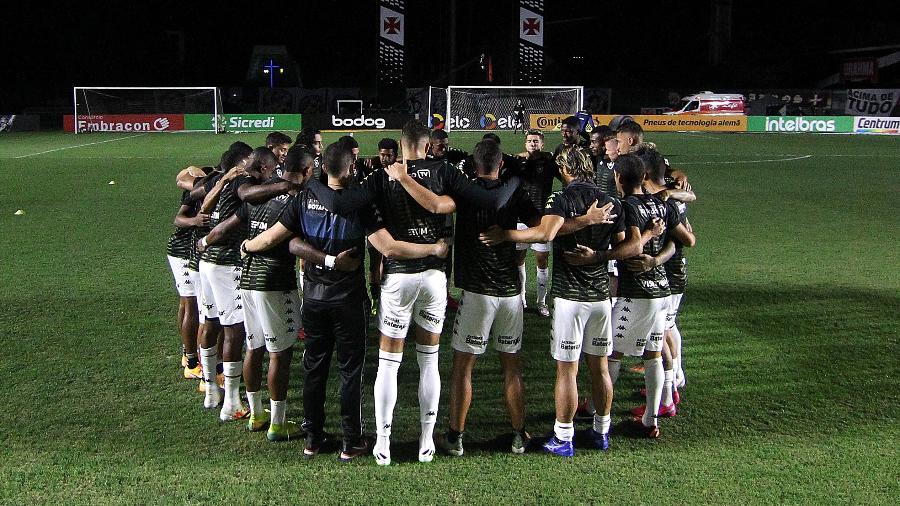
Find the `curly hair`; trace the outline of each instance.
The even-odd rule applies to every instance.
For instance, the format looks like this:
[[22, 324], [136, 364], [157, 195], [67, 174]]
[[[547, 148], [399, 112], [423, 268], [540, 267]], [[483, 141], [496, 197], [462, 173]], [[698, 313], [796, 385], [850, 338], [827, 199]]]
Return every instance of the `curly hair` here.
[[556, 162], [560, 169], [565, 171], [575, 179], [590, 180], [594, 177], [593, 163], [588, 152], [579, 147], [573, 146], [564, 148], [556, 158]]

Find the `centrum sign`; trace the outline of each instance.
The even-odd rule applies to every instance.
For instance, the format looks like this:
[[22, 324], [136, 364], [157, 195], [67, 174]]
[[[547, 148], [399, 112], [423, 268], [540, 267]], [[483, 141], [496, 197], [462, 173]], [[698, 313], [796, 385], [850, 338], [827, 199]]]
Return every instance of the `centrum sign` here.
[[72, 132], [76, 131], [80, 133], [87, 132], [153, 132], [176, 131], [184, 130], [184, 120], [183, 115], [160, 114], [156, 115], [146, 115], [131, 114], [127, 115], [79, 115], [76, 120], [73, 114], [64, 116], [64, 130]]
[[869, 134], [881, 134], [900, 135], [900, 117], [854, 117], [854, 127], [853, 131], [856, 133]]
[[227, 114], [219, 115], [216, 122], [213, 121], [213, 115], [205, 114], [186, 114], [185, 119], [185, 130], [212, 130], [215, 126], [219, 131], [242, 132], [285, 130], [299, 130], [301, 126], [301, 115], [297, 114]]

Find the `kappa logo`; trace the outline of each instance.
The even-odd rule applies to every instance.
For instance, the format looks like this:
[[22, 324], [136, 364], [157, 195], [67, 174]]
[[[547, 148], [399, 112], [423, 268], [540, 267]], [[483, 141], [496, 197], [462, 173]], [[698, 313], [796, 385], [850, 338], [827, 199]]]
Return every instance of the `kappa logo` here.
[[288, 318], [284, 321], [287, 323], [295, 323], [295, 322], [292, 318]]
[[630, 312], [630, 308], [626, 306], [622, 308], [622, 311], [625, 312]]
[[235, 276], [233, 279], [233, 281], [238, 282], [240, 281], [240, 276]]
[[204, 304], [204, 305], [207, 310], [211, 310], [212, 309], [214, 305], [212, 304]]
[[220, 310], [219, 312], [218, 310], [218, 315], [221, 316], [222, 316], [226, 313], [225, 312], [224, 310]]
[[627, 317], [623, 315], [623, 316], [620, 317], [620, 321], [626, 322], [628, 321]]
[[426, 414], [426, 416], [436, 416], [436, 412], [434, 411], [428, 411]]
[[617, 333], [614, 337], [618, 339], [624, 339], [624, 335], [621, 333]]
[[242, 300], [242, 297], [239, 293], [235, 298], [235, 300]]
[[289, 327], [287, 330], [288, 333], [292, 333], [296, 332], [295, 328], [293, 327]]
[[292, 314], [294, 313], [293, 309], [289, 308], [285, 311], [285, 314]]
[[243, 309], [242, 305], [238, 304], [235, 308], [236, 310], [240, 310]]
[[624, 301], [624, 302], [629, 303], [633, 302], [631, 301], [633, 300], [629, 298], [625, 298]]
[[617, 328], [617, 330], [627, 330], [627, 327], [623, 326], [624, 325], [619, 325]]

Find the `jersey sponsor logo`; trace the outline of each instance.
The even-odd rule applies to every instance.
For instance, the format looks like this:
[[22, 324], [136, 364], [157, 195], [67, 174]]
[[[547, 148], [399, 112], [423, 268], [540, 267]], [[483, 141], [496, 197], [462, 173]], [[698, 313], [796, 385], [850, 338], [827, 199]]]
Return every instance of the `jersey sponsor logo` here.
[[420, 237], [424, 237], [430, 234], [430, 227], [417, 227], [413, 228], [407, 228], [407, 234], [411, 236]]
[[601, 347], [605, 347], [609, 346], [609, 339], [605, 338], [592, 338], [592, 345], [594, 346]]
[[640, 285], [646, 290], [659, 290], [668, 289], [669, 287], [668, 279], [664, 277], [659, 279], [644, 279], [640, 280]]
[[497, 340], [499, 344], [504, 345], [514, 345], [519, 344], [520, 338], [516, 336], [498, 336]]
[[328, 211], [326, 207], [319, 202], [318, 200], [314, 199], [307, 200], [306, 209], [312, 211], [326, 212]]
[[485, 344], [485, 340], [480, 336], [467, 335], [465, 339], [465, 343], [469, 345], [476, 346], [481, 346]]
[[257, 231], [264, 231], [268, 229], [268, 225], [267, 223], [263, 221], [251, 220], [250, 223], [250, 228]]
[[662, 340], [662, 333], [656, 332], [650, 334], [650, 342], [658, 342]]
[[575, 341], [571, 341], [563, 340], [560, 344], [560, 349], [563, 350], [577, 350], [581, 347], [580, 343], [576, 343]]
[[436, 325], [441, 323], [441, 320], [433, 314], [429, 313], [424, 310], [420, 310], [418, 314], [421, 317], [427, 321], [428, 321]]
[[399, 319], [391, 317], [385, 316], [382, 320], [382, 324], [392, 328], [399, 329], [405, 329], [405, 324], [401, 323]]
[[417, 169], [415, 172], [416, 177], [420, 178], [421, 179], [429, 178], [431, 177], [431, 173], [430, 169]]

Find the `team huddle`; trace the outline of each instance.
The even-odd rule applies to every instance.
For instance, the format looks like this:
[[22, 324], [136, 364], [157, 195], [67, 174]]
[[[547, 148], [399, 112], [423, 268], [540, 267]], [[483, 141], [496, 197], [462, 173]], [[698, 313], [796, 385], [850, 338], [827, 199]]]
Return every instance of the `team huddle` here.
[[[178, 174], [177, 183], [184, 193], [166, 250], [180, 298], [178, 320], [182, 341], [184, 378], [200, 380], [204, 408], [218, 410], [221, 421], [242, 421], [250, 431], [265, 431], [269, 441], [305, 440], [304, 456], [317, 456], [325, 443], [326, 380], [335, 353], [340, 380], [341, 462], [371, 453], [379, 466], [391, 464], [391, 432], [406, 338], [415, 339], [420, 417], [419, 462], [432, 462], [438, 445], [449, 455], [462, 456], [467, 418], [472, 401], [472, 370], [489, 345], [498, 352], [511, 434], [510, 451], [521, 455], [528, 447], [521, 357], [528, 249], [536, 253], [537, 314], [550, 320], [550, 354], [556, 365], [554, 430], [542, 450], [561, 456], [574, 456], [575, 417], [590, 418], [589, 442], [599, 450], [608, 450], [613, 393], [623, 356], [642, 357], [647, 403], [632, 410], [635, 426], [648, 438], [658, 438], [660, 418], [675, 416], [685, 382], [681, 362], [682, 341], [676, 319], [687, 276], [683, 250], [696, 242], [685, 212], [695, 196], [683, 173], [672, 170], [653, 144], [644, 142], [641, 127], [626, 118], [585, 132], [585, 118], [572, 116], [561, 124], [562, 142], [553, 152], [544, 151], [544, 133], [526, 130], [523, 153], [504, 154], [499, 136], [487, 133], [470, 154], [449, 146], [449, 135], [412, 120], [404, 126], [399, 142], [387, 138], [378, 143], [378, 157], [360, 158], [358, 141], [348, 135], [324, 148], [319, 130], [303, 129], [295, 140], [277, 131], [267, 136], [265, 146], [254, 149], [240, 141], [231, 145], [215, 167], [188, 167]], [[379, 335], [378, 368], [374, 383], [375, 439], [364, 437], [361, 404], [368, 323], [375, 314]], [[451, 344], [453, 355], [448, 428], [435, 437], [440, 398], [439, 347], [448, 308], [455, 311]], [[285, 419], [293, 348], [301, 347], [303, 421]], [[589, 369], [590, 396], [579, 405], [578, 368], [583, 357]], [[262, 373], [267, 352], [269, 409], [263, 408]], [[461, 293], [458, 303], [449, 296], [450, 276]], [[242, 377], [247, 404], [239, 393]]]

